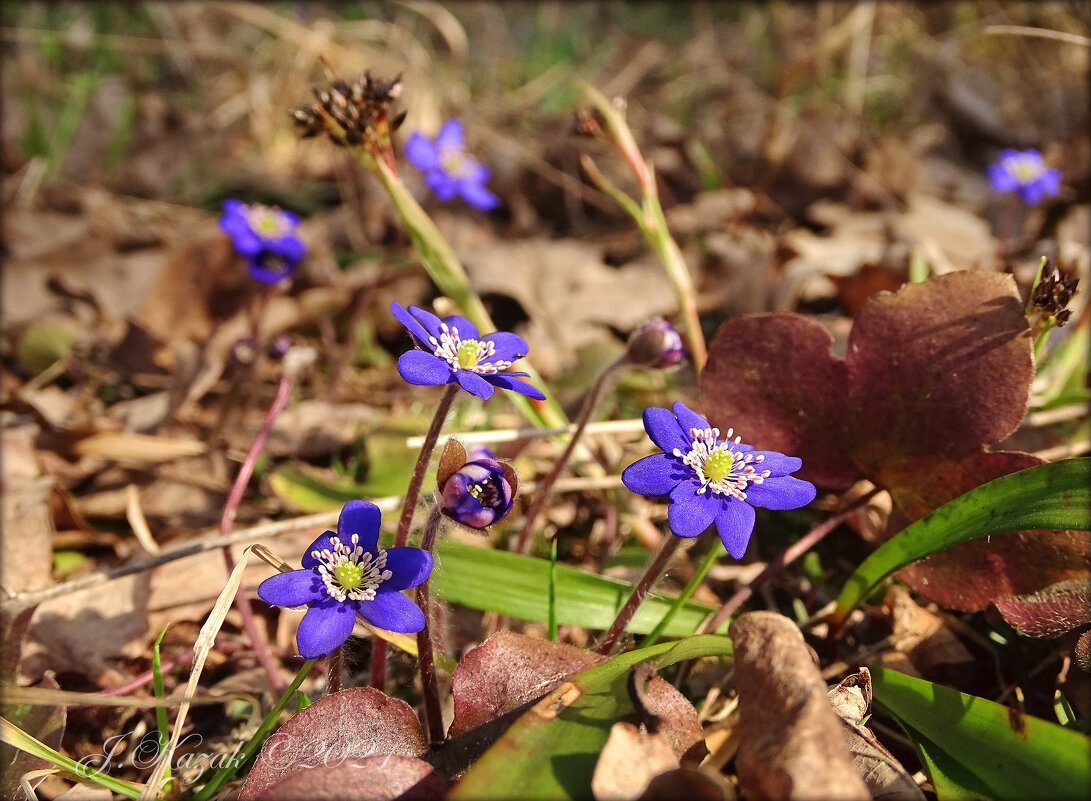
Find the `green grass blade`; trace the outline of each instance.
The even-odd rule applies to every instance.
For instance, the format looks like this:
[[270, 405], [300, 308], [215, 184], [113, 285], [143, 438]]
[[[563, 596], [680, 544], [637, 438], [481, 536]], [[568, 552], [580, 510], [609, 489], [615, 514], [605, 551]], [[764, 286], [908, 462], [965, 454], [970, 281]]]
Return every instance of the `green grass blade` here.
[[887, 575], [913, 562], [950, 546], [991, 535], [1028, 529], [1091, 530], [1091, 458], [1083, 457], [1032, 467], [991, 481], [964, 494], [911, 525], [882, 545], [867, 558], [848, 579], [838, 599], [832, 618], [834, 624], [843, 621], [851, 610]]
[[[152, 675], [153, 693], [156, 698], [165, 698], [165, 690], [162, 674], [160, 645], [170, 625], [168, 622], [163, 628], [153, 645], [152, 664]], [[166, 708], [161, 706], [155, 709], [158, 734], [158, 753], [164, 753], [170, 741], [170, 728]], [[169, 763], [163, 777], [170, 780], [171, 774], [171, 768]], [[164, 786], [164, 791], [169, 791], [172, 784], [168, 781]]]
[[732, 646], [729, 638], [711, 635], [696, 635], [674, 643], [665, 643], [620, 655], [602, 664], [576, 674], [563, 686], [576, 688], [565, 694], [565, 699], [574, 698], [571, 702], [551, 705], [547, 716], [537, 706], [524, 714], [482, 756], [466, 774], [448, 797], [450, 801], [525, 798], [574, 799], [591, 797], [591, 778], [599, 755], [607, 740], [612, 725], [634, 709], [626, 688], [629, 669], [640, 662], [655, 658], [659, 669], [684, 660], [709, 656], [731, 656]]
[[[437, 545], [437, 563], [430, 581], [431, 590], [446, 601], [485, 611], [491, 611], [525, 620], [544, 621], [550, 620], [550, 581], [551, 565], [549, 560], [466, 545], [442, 539]], [[570, 566], [557, 564], [555, 581], [555, 620], [558, 625], [577, 625], [593, 629], [607, 629], [632, 591], [631, 584], [584, 572]], [[628, 627], [628, 631], [642, 634], [651, 631], [670, 611], [674, 599], [653, 593], [646, 599]], [[714, 607], [687, 601], [663, 631], [662, 636], [680, 637], [692, 634], [706, 617], [715, 611]], [[722, 631], [730, 624], [725, 622]]]
[[896, 719], [913, 740], [940, 799], [985, 798], [1004, 800], [1085, 798], [1091, 796], [1091, 740], [1083, 734], [984, 699], [883, 668], [871, 668], [874, 701]]

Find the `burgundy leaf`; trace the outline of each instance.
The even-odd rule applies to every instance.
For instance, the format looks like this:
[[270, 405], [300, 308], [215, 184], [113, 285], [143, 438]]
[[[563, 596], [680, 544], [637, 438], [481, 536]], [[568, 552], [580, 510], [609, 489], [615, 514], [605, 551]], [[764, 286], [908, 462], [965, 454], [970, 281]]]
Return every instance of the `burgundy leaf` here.
[[845, 488], [861, 477], [846, 448], [852, 417], [846, 413], [847, 371], [844, 363], [831, 354], [832, 337], [822, 326], [800, 315], [783, 313], [746, 316], [723, 324], [709, 345], [709, 357], [701, 378], [702, 413], [724, 436], [729, 428], [757, 449], [776, 451], [801, 458], [804, 464], [797, 476], [823, 486]]
[[1022, 305], [1012, 276], [980, 271], [967, 271], [938, 276], [926, 282], [907, 285], [898, 294], [879, 293], [863, 304], [850, 334], [846, 360], [850, 383], [848, 412], [852, 415], [852, 453], [857, 463], [870, 476], [911, 455], [954, 460], [1005, 438], [1013, 432], [1025, 415], [1033, 375], [1032, 346]]
[[302, 772], [291, 774], [261, 794], [258, 801], [297, 801], [304, 798], [310, 801], [340, 801], [351, 798], [358, 801], [441, 801], [446, 795], [448, 787], [427, 762], [414, 757], [375, 755], [329, 767], [321, 766]]
[[1035, 593], [998, 599], [995, 604], [1007, 622], [1015, 629], [1028, 636], [1048, 638], [1057, 637], [1074, 628], [1091, 623], [1091, 576], [1059, 582]]
[[425, 741], [419, 721], [410, 706], [402, 700], [391, 698], [372, 688], [352, 688], [320, 699], [291, 718], [265, 742], [240, 793], [240, 801], [255, 799], [291, 775], [319, 767], [332, 768], [352, 760], [357, 761], [374, 756], [400, 755], [415, 758], [425, 750]]

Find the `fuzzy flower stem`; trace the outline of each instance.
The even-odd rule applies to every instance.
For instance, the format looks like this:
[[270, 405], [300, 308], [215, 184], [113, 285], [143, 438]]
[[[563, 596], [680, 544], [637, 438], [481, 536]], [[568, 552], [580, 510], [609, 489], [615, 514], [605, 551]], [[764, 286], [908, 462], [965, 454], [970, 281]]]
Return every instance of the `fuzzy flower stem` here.
[[[428, 579], [417, 586], [416, 602], [424, 615], [424, 626], [417, 634], [418, 661], [422, 686], [423, 704], [430, 745], [435, 745], [443, 741], [444, 737], [442, 718], [442, 708], [440, 703], [430, 626], [431, 614]], [[443, 518], [440, 503], [436, 503], [431, 510], [423, 531], [421, 548], [430, 554], [433, 550]]]
[[572, 435], [563, 453], [555, 462], [550, 472], [538, 488], [535, 499], [524, 515], [524, 521], [515, 548], [516, 553], [523, 554], [537, 518], [549, 499], [552, 489], [579, 442], [584, 431], [616, 371], [625, 364], [622, 356], [608, 364], [599, 375], [585, 398]]
[[647, 595], [660, 576], [681, 543], [681, 538], [667, 533], [660, 544], [656, 553], [640, 579], [635, 586], [630, 596], [619, 612], [617, 617], [596, 649], [597, 653], [606, 656], [610, 655], [628, 624]]
[[661, 262], [674, 289], [683, 318], [690, 350], [697, 372], [701, 371], [707, 359], [707, 349], [700, 324], [693, 281], [679, 247], [670, 233], [658, 195], [654, 168], [642, 156], [621, 110], [607, 99], [598, 89], [581, 81], [580, 88], [604, 118], [609, 138], [635, 175], [641, 187], [642, 201], [640, 206], [610, 183], [593, 165], [589, 157], [582, 160], [583, 166], [597, 186], [617, 202], [630, 215]]
[[327, 683], [325, 691], [325, 695], [331, 695], [338, 692], [342, 689], [342, 679], [344, 646], [342, 645], [329, 654], [327, 658]]
[[[415, 465], [406, 494], [394, 541], [394, 547], [402, 547], [406, 545], [411, 522], [426, 470], [443, 424], [459, 390], [457, 382], [448, 385], [440, 401]], [[373, 644], [371, 670], [371, 686], [381, 691], [385, 688], [387, 643], [383, 640], [375, 638]], [[427, 622], [427, 610], [422, 610], [425, 614]], [[426, 548], [430, 553], [432, 548]]]
[[692, 596], [718, 558], [723, 553], [715, 543], [708, 550], [691, 579], [673, 603], [669, 610], [655, 627], [637, 646], [640, 649], [653, 645], [681, 608]]
[[[277, 417], [288, 402], [294, 380], [282, 373], [279, 381], [276, 395], [239, 471], [224, 508], [220, 523], [220, 535], [225, 538], [230, 534], [234, 518], [259, 456], [266, 442]], [[283, 690], [285, 683], [271, 657], [265, 643], [258, 633], [253, 613], [248, 601], [241, 593], [236, 593], [234, 603], [242, 618], [243, 626], [256, 654], [274, 689]], [[222, 550], [228, 573], [232, 572], [236, 565], [230, 546], [224, 546]]]
[[292, 683], [283, 691], [280, 698], [263, 720], [261, 725], [235, 758], [228, 760], [214, 773], [209, 781], [192, 797], [193, 801], [207, 801], [243, 767], [257, 752], [272, 733], [285, 709], [313, 668], [316, 660], [311, 659], [304, 662]]

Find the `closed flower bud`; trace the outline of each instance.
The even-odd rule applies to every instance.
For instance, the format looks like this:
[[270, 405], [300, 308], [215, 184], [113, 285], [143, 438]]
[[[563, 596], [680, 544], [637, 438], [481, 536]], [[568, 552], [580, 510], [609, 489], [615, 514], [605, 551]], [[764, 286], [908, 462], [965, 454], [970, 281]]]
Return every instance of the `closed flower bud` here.
[[663, 369], [675, 366], [688, 354], [680, 335], [669, 322], [660, 318], [654, 318], [640, 325], [630, 336], [626, 348], [625, 359], [629, 364], [657, 369]]
[[465, 448], [456, 440], [448, 440], [440, 461], [437, 482], [442, 497], [441, 510], [444, 515], [462, 525], [480, 531], [504, 518], [511, 510], [518, 483], [512, 466], [487, 457], [467, 461]]

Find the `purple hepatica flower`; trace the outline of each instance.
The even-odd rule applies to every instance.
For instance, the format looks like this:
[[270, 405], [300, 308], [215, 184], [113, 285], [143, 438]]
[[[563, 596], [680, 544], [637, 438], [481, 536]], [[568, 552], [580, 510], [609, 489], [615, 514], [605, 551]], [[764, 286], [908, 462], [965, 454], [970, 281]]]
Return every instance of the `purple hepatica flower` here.
[[444, 123], [435, 140], [430, 140], [418, 132], [411, 133], [404, 146], [405, 156], [412, 165], [423, 172], [425, 182], [439, 200], [448, 201], [459, 195], [471, 205], [480, 210], [489, 210], [499, 205], [499, 199], [483, 186], [489, 177], [489, 168], [466, 156], [462, 124], [456, 119], [452, 119]]
[[470, 528], [482, 530], [505, 517], [511, 510], [514, 498], [513, 486], [509, 478], [514, 478], [511, 468], [491, 458], [479, 458], [468, 462], [444, 480], [441, 488], [442, 502], [441, 512], [453, 520]]
[[732, 438], [730, 429], [725, 440], [719, 439], [719, 430], [681, 403], [675, 402], [672, 412], [664, 408], [647, 408], [643, 416], [645, 428], [652, 441], [664, 452], [642, 458], [628, 467], [622, 474], [623, 483], [633, 492], [650, 496], [670, 496], [668, 519], [673, 535], [688, 538], [698, 536], [714, 522], [726, 549], [733, 558], [741, 558], [745, 552], [755, 521], [754, 506], [779, 510], [798, 508], [815, 499], [816, 489], [812, 484], [788, 475], [803, 466], [801, 460], [772, 451], [758, 451]]
[[494, 387], [515, 391], [538, 400], [545, 400], [545, 395], [532, 385], [514, 378], [528, 376], [526, 372], [508, 371], [513, 362], [527, 354], [527, 344], [521, 337], [505, 331], [479, 336], [477, 328], [467, 319], [453, 315], [442, 319], [423, 309], [411, 305], [407, 310], [395, 302], [391, 307], [392, 314], [409, 330], [419, 348], [403, 353], [398, 361], [398, 371], [404, 380], [414, 385], [442, 385], [457, 381], [463, 389], [483, 399], [491, 397]]
[[1002, 151], [997, 162], [988, 166], [987, 171], [991, 187], [996, 191], [1003, 192], [1017, 191], [1023, 201], [1029, 204], [1038, 204], [1046, 195], [1053, 196], [1059, 195], [1060, 170], [1047, 167], [1038, 151], [1033, 149], [1022, 151], [1007, 149]]
[[626, 348], [625, 357], [630, 364], [657, 369], [666, 369], [676, 365], [689, 354], [677, 330], [668, 322], [661, 318], [654, 318], [639, 326], [629, 337]]
[[357, 614], [378, 628], [401, 633], [419, 632], [424, 626], [423, 613], [399, 591], [416, 586], [427, 579], [432, 569], [432, 556], [424, 550], [410, 547], [378, 548], [378, 540], [381, 515], [377, 505], [356, 499], [344, 505], [338, 521], [337, 534], [327, 531], [313, 542], [302, 559], [303, 569], [280, 573], [265, 580], [258, 586], [258, 595], [264, 602], [278, 606], [311, 605], [298, 627], [297, 641], [300, 655], [310, 660], [331, 653], [350, 636]]
[[294, 234], [301, 220], [291, 212], [259, 204], [245, 204], [233, 198], [223, 202], [224, 214], [219, 221], [220, 228], [231, 237], [234, 250], [245, 258], [251, 277], [266, 284], [274, 284], [290, 276], [295, 270], [305, 254], [307, 246]]

